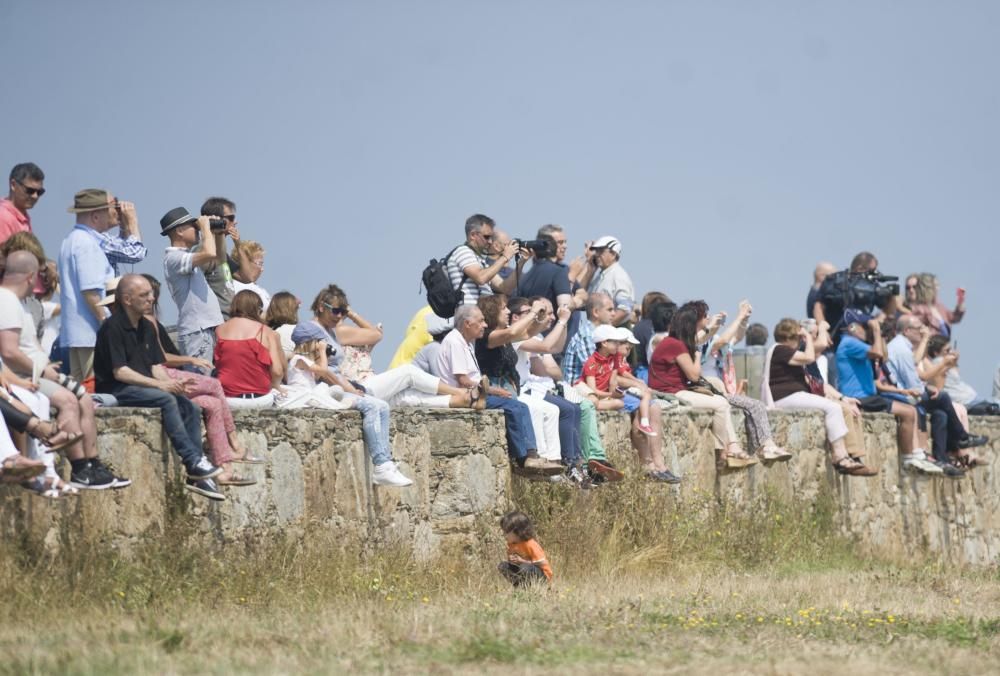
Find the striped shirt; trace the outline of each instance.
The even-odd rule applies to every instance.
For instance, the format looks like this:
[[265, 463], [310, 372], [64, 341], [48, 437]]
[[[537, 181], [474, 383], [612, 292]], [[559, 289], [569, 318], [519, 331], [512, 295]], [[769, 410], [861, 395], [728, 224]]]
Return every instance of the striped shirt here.
[[480, 296], [493, 294], [492, 290], [489, 285], [477, 285], [471, 278], [467, 278], [463, 281], [463, 270], [471, 265], [477, 265], [482, 268], [487, 268], [488, 264], [484, 257], [477, 254], [467, 245], [462, 245], [455, 249], [448, 260], [447, 271], [452, 287], [458, 290], [460, 283], [464, 296], [463, 305], [476, 304]]

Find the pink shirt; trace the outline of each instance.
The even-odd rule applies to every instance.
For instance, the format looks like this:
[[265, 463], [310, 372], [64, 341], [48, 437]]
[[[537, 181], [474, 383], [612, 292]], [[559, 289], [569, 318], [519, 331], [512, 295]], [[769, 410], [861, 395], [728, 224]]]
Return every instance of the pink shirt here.
[[0, 243], [4, 242], [15, 233], [24, 231], [31, 232], [31, 227], [30, 216], [16, 208], [10, 200], [5, 198], [0, 201]]

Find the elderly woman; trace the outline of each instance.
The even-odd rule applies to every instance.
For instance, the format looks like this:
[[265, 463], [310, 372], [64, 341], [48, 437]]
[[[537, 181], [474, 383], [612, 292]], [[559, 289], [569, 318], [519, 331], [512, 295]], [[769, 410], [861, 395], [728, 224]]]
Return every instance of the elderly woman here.
[[854, 411], [858, 412], [856, 399], [846, 398], [827, 386], [828, 395], [824, 396], [814, 393], [810, 387], [805, 368], [816, 361], [816, 349], [812, 332], [803, 327], [795, 319], [782, 319], [774, 329], [775, 346], [770, 349], [765, 360], [765, 378], [762, 386], [765, 402], [779, 409], [818, 410], [824, 414], [827, 438], [831, 445], [832, 463], [835, 470], [841, 474], [856, 476], [872, 476], [878, 473], [877, 469], [867, 467], [849, 454], [846, 442], [849, 432], [844, 410], [838, 401], [846, 401], [854, 405]]
[[951, 337], [951, 325], [959, 323], [963, 319], [965, 312], [965, 293], [964, 289], [959, 288], [956, 295], [956, 304], [953, 310], [948, 308], [938, 299], [940, 285], [935, 275], [928, 273], [921, 273], [907, 277], [907, 297], [909, 302], [909, 280], [915, 277], [917, 281], [912, 303], [909, 307], [910, 311], [921, 319], [933, 332], [947, 338]]
[[698, 338], [713, 334], [718, 322], [711, 329], [706, 306], [703, 302], [688, 302], [676, 311], [672, 319], [668, 336], [659, 343], [653, 353], [650, 362], [649, 385], [656, 390], [674, 395], [682, 402], [698, 410], [707, 410], [713, 413], [713, 433], [715, 437], [719, 469], [729, 468], [740, 469], [757, 463], [757, 459], [747, 454], [741, 447], [732, 423], [730, 404], [726, 398], [697, 383], [702, 379], [700, 359], [696, 358]]
[[218, 378], [231, 408], [268, 408], [274, 405], [274, 390], [279, 387], [285, 372], [285, 361], [278, 336], [263, 323], [263, 304], [261, 298], [253, 291], [243, 290], [234, 296], [230, 309], [230, 319], [216, 328], [216, 344], [214, 358]]
[[210, 371], [214, 367], [205, 359], [181, 355], [163, 326], [158, 322], [158, 303], [161, 287], [159, 281], [151, 275], [143, 274], [153, 289], [153, 303], [151, 313], [145, 316], [157, 330], [159, 344], [165, 358], [164, 366], [167, 374], [171, 379], [190, 383], [185, 394], [202, 409], [210, 458], [215, 465], [223, 469], [223, 473], [216, 478], [217, 484], [240, 486], [256, 484], [254, 479], [241, 476], [232, 468], [232, 463], [262, 464], [264, 460], [248, 453], [237, 434], [230, 408], [220, 381], [199, 372], [191, 372], [179, 370], [187, 365]]

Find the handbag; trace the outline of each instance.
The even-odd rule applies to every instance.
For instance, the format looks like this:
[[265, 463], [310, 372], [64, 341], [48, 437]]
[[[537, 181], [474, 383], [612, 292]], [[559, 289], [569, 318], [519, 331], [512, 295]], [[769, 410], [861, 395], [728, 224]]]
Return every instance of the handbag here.
[[723, 396], [705, 377], [701, 377], [696, 381], [689, 381], [686, 389], [696, 393], [708, 396]]

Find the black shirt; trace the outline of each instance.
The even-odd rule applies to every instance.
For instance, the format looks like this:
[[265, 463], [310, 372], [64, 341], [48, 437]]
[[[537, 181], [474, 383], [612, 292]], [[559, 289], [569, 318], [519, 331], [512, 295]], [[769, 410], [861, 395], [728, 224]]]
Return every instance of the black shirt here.
[[516, 368], [517, 364], [517, 355], [512, 345], [508, 343], [494, 348], [487, 347], [490, 331], [487, 331], [481, 339], [476, 340], [475, 345], [476, 359], [483, 374], [488, 376], [494, 382], [499, 382], [502, 386], [511, 385], [513, 394], [517, 395], [520, 390], [519, 375]]
[[115, 369], [125, 366], [146, 377], [152, 377], [152, 366], [164, 363], [164, 357], [157, 338], [157, 332], [152, 323], [144, 318], [140, 318], [137, 326], [133, 327], [125, 311], [119, 311], [103, 322], [97, 333], [94, 358], [95, 390], [100, 393], [113, 393], [115, 389], [125, 384], [116, 380], [114, 376]]
[[554, 310], [559, 308], [557, 300], [559, 295], [572, 295], [568, 274], [568, 268], [549, 259], [536, 260], [531, 268], [519, 281], [517, 289], [517, 295], [527, 298], [535, 296], [541, 296], [550, 300]]

